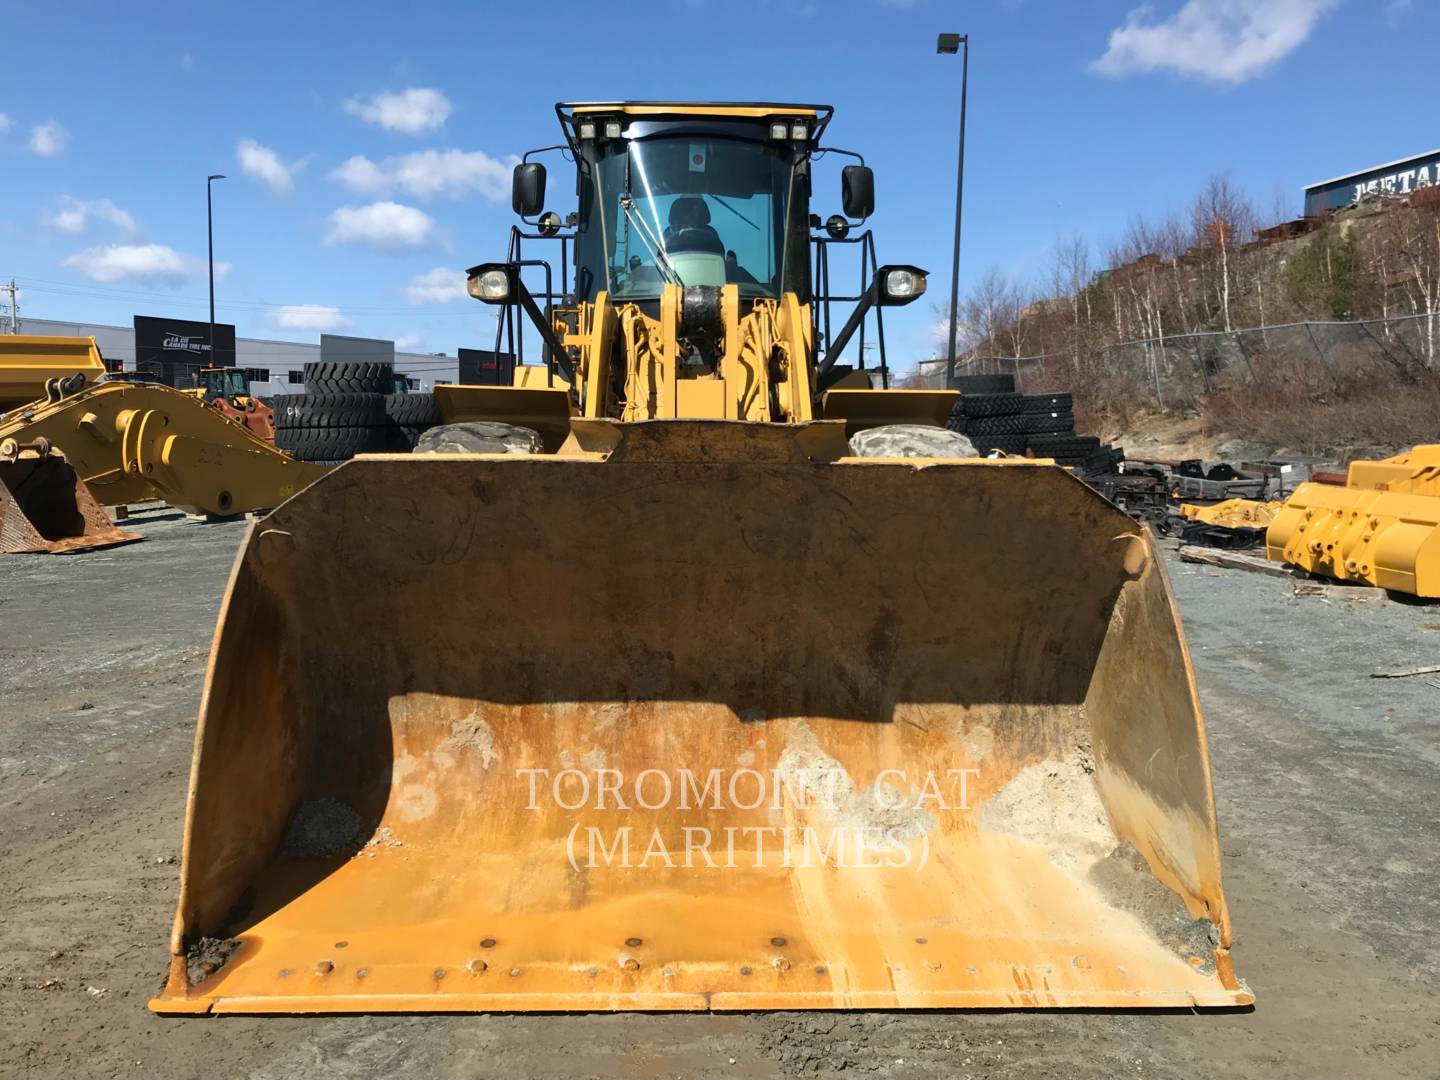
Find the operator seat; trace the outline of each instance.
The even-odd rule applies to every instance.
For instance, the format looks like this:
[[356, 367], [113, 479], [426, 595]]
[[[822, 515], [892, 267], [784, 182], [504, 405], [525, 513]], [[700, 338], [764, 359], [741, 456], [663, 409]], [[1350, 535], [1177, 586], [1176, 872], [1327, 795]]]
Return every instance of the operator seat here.
[[707, 253], [724, 256], [725, 248], [717, 232], [710, 224], [710, 212], [703, 198], [690, 196], [679, 198], [671, 205], [668, 217], [669, 224], [664, 233], [664, 245], [668, 253]]

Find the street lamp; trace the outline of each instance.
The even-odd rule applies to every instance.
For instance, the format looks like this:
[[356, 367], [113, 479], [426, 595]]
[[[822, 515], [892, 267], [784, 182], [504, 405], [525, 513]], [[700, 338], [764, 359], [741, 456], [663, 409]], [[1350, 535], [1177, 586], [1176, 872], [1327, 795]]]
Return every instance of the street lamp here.
[[209, 278], [209, 336], [207, 342], [210, 352], [210, 367], [225, 366], [216, 362], [215, 337], [215, 307], [213, 241], [213, 205], [211, 191], [213, 182], [227, 178], [222, 174], [212, 174], [207, 177], [207, 231]]
[[962, 83], [954, 240], [946, 388], [954, 386], [957, 338], [959, 264], [960, 260], [967, 102], [968, 90], [968, 35], [940, 33], [937, 42], [937, 53], [953, 55], [963, 50]]

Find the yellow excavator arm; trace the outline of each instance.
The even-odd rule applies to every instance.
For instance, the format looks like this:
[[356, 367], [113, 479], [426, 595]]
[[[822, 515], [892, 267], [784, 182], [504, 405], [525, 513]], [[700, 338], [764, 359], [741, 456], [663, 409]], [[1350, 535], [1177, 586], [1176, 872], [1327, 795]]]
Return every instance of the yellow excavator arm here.
[[38, 401], [7, 413], [0, 421], [0, 439], [11, 438], [23, 444], [42, 437], [61, 450], [96, 498], [105, 505], [120, 505], [158, 498], [190, 513], [228, 516], [277, 505], [324, 474], [328, 467], [293, 460], [194, 396], [161, 384], [104, 380], [56, 401]]

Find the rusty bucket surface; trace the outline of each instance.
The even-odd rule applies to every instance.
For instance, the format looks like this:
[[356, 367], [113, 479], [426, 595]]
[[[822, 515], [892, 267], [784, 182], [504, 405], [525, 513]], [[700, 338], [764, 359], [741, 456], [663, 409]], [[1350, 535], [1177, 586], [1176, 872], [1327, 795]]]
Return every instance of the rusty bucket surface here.
[[21, 445], [9, 438], [0, 443], [0, 553], [69, 553], [139, 541], [143, 535], [116, 528], [63, 455], [43, 440]]
[[150, 1006], [160, 1013], [838, 1008], [1235, 1006], [1253, 1000], [1233, 970], [1205, 738], [1184, 643], [1161, 564], [1138, 526], [1060, 469], [1031, 462], [831, 460], [805, 441], [814, 431], [711, 422], [658, 422], [608, 430], [608, 457], [376, 456], [344, 465], [254, 525], [234, 568], [210, 662], [196, 747], [168, 984]]

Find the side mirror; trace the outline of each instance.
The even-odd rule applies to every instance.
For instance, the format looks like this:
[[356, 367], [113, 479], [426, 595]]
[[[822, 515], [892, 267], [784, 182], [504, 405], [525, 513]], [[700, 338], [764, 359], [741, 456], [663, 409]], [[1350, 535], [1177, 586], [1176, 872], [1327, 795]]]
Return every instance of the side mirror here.
[[842, 168], [842, 207], [846, 216], [853, 219], [865, 219], [873, 214], [875, 201], [873, 172], [869, 167], [862, 165], [850, 165]]
[[515, 214], [524, 217], [532, 217], [543, 209], [546, 181], [546, 171], [543, 164], [532, 162], [516, 165], [513, 172], [512, 185], [512, 204]]

